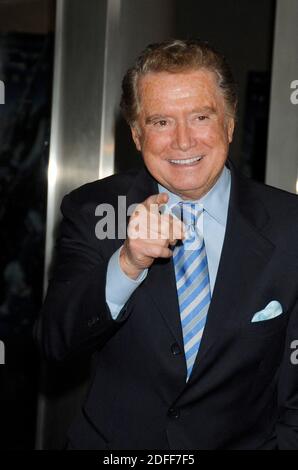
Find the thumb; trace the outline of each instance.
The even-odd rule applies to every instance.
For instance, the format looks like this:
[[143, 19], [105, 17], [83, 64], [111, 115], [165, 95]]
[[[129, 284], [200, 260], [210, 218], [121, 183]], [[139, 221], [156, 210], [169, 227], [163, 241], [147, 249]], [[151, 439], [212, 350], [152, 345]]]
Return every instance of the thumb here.
[[159, 205], [166, 204], [168, 202], [169, 198], [168, 194], [164, 192], [165, 193], [161, 193], [157, 194], [157, 195], [155, 203]]
[[158, 193], [160, 194], [155, 194], [149, 197], [145, 202], [146, 207], [153, 213], [157, 213], [158, 215], [158, 210], [160, 206], [167, 203], [169, 197], [167, 193]]

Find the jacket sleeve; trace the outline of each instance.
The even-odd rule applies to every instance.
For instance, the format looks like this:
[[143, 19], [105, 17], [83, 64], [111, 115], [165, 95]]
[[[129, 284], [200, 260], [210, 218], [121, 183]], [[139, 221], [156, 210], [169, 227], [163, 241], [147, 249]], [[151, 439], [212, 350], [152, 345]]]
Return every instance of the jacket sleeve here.
[[277, 435], [278, 449], [283, 450], [298, 450], [298, 351], [298, 299], [294, 308], [292, 311], [288, 326], [284, 355], [280, 370], [278, 395], [280, 412], [277, 427]]
[[123, 307], [116, 320], [112, 318], [105, 296], [106, 276], [108, 263], [111, 253], [105, 258], [102, 253], [108, 250], [100, 250], [100, 244], [95, 235], [95, 218], [90, 207], [79, 205], [73, 201], [71, 194], [64, 197], [61, 207], [63, 217], [55, 253], [55, 262], [43, 308], [34, 328], [34, 334], [39, 347], [46, 358], [55, 361], [66, 360], [77, 354], [90, 353], [101, 347], [116, 333], [128, 316], [128, 308], [129, 302]]

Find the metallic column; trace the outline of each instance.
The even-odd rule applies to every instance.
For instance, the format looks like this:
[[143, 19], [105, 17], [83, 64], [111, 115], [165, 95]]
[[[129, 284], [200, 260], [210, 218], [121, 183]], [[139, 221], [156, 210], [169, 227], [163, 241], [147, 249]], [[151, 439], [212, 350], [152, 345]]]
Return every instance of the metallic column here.
[[298, 4], [297, 0], [277, 0], [273, 63], [269, 128], [269, 132], [266, 175], [266, 183], [291, 192], [298, 192], [298, 90]]
[[52, 255], [55, 226], [59, 217], [59, 208], [62, 196], [70, 190], [87, 182], [112, 174], [114, 169], [113, 152], [113, 127], [116, 104], [114, 99], [116, 83], [114, 77], [118, 75], [116, 71], [117, 65], [113, 58], [112, 50], [117, 50], [117, 35], [114, 30], [119, 29], [121, 0], [89, 0], [87, 6], [79, 0], [57, 0], [57, 7], [52, 118], [51, 139], [48, 178], [48, 197], [45, 286], [47, 283], [47, 275]]
[[[116, 105], [115, 92], [116, 80], [110, 79], [117, 76], [117, 57], [113, 56], [112, 49], [117, 50], [118, 35], [114, 33], [119, 29], [121, 0], [88, 0], [87, 4], [78, 0], [57, 0], [54, 72], [51, 137], [48, 176], [48, 195], [46, 249], [44, 284], [46, 290], [53, 251], [56, 227], [60, 218], [59, 207], [63, 196], [72, 189], [90, 181], [112, 174], [114, 169], [113, 148], [114, 141], [113, 136], [114, 114]], [[42, 366], [41, 389], [39, 397], [36, 442], [37, 449], [56, 448], [63, 446], [66, 430], [84, 395], [88, 378], [89, 362], [84, 362], [61, 369], [50, 368], [44, 364]]]
[[[49, 167], [48, 172], [48, 197], [45, 274], [45, 290], [48, 283], [48, 275], [52, 258], [56, 228], [60, 218], [59, 207], [63, 196], [71, 190], [87, 182], [110, 175], [114, 172], [115, 129], [119, 116], [118, 106], [120, 95], [122, 73], [130, 64], [132, 58], [149, 42], [153, 42], [172, 34], [173, 8], [174, 0], [89, 0], [85, 2], [78, 0], [57, 0], [53, 100]], [[89, 361], [84, 361], [62, 368], [50, 367], [43, 364], [41, 369], [41, 387], [38, 406], [36, 449], [59, 449], [63, 445], [67, 429], [81, 403], [89, 377]]]

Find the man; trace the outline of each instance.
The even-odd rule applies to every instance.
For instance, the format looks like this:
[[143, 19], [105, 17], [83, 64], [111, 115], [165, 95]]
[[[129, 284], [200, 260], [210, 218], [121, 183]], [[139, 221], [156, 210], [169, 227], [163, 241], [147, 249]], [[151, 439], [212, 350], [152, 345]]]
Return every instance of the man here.
[[[93, 381], [81, 411], [69, 433], [69, 448], [77, 449], [298, 449], [298, 369], [291, 357], [294, 342], [298, 337], [297, 269], [298, 265], [298, 209], [296, 196], [249, 180], [241, 176], [227, 159], [229, 146], [233, 136], [237, 101], [234, 80], [225, 59], [206, 44], [199, 41], [173, 40], [147, 47], [123, 79], [122, 109], [130, 126], [135, 144], [143, 157], [145, 168], [140, 171], [117, 175], [83, 186], [65, 197], [62, 204], [63, 219], [58, 248], [58, 259], [37, 330], [37, 337], [46, 356], [58, 361], [89, 352], [94, 358]], [[126, 206], [137, 205], [127, 223], [127, 239], [98, 237], [98, 206], [108, 203], [117, 210], [118, 195], [126, 196]]]

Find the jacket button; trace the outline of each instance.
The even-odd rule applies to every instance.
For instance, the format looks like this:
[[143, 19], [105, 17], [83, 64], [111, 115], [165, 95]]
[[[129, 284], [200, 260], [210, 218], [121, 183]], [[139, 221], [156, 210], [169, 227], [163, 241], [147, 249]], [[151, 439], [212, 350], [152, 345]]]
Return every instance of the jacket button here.
[[179, 343], [175, 343], [171, 345], [171, 351], [174, 356], [176, 356], [180, 354], [181, 354], [181, 350], [178, 344]]
[[168, 416], [171, 418], [175, 419], [179, 418], [180, 414], [180, 413], [179, 409], [175, 408], [170, 408], [168, 411]]

